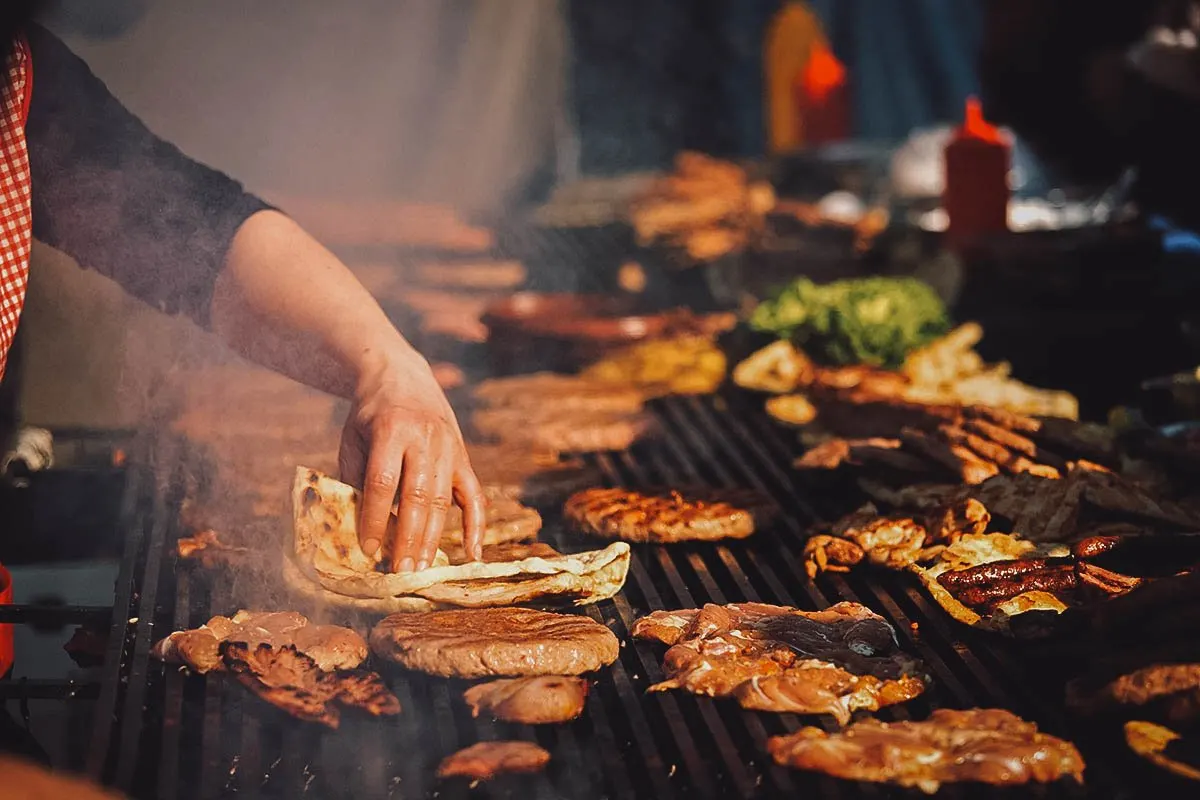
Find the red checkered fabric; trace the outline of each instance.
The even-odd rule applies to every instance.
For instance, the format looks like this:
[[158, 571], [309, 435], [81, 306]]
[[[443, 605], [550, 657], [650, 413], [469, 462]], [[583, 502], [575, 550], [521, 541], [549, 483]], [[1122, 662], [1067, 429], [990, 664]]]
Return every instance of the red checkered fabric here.
[[7, 358], [18, 324], [25, 297], [28, 280], [32, 233], [30, 168], [25, 136], [25, 127], [28, 111], [32, 72], [28, 46], [21, 36], [12, 45], [5, 61], [4, 80], [0, 105], [0, 378], [4, 374]]

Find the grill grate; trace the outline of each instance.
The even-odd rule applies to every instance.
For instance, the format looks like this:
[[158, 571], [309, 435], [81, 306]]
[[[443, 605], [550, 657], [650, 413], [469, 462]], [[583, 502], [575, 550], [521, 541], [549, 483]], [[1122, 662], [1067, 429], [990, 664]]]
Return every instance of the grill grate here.
[[[237, 589], [224, 577], [170, 569], [170, 548], [176, 534], [177, 480], [162, 492], [130, 554], [137, 576], [128, 603], [137, 622], [128, 626], [111, 729], [97, 735], [92, 756], [103, 778], [136, 797], [176, 800], [230, 796], [296, 798], [502, 797], [529, 798], [694, 798], [815, 796], [837, 798], [893, 796], [887, 787], [857, 784], [775, 767], [766, 754], [766, 739], [812, 722], [796, 715], [743, 712], [736, 704], [671, 692], [648, 695], [644, 689], [662, 678], [660, 645], [632, 641], [627, 634], [636, 619], [652, 609], [693, 607], [708, 602], [760, 601], [816, 610], [842, 600], [860, 601], [892, 621], [905, 648], [925, 659], [937, 683], [912, 703], [879, 712], [883, 720], [922, 719], [935, 707], [1004, 706], [1079, 744], [1089, 764], [1087, 788], [1063, 785], [1018, 790], [1015, 797], [1143, 797], [1142, 792], [1122, 788], [1117, 774], [1140, 791], [1155, 774], [1137, 771], [1137, 762], [1108, 742], [1072, 728], [1061, 709], [1061, 685], [1018, 644], [974, 634], [949, 620], [905, 575], [856, 574], [806, 579], [799, 556], [804, 532], [815, 519], [845, 509], [819, 499], [839, 495], [805, 486], [789, 465], [800, 449], [744, 397], [668, 398], [655, 404], [663, 435], [630, 451], [598, 455], [593, 459], [611, 485], [748, 486], [768, 492], [782, 508], [777, 525], [747, 541], [717, 545], [637, 546], [624, 592], [583, 612], [608, 626], [623, 642], [618, 661], [598, 676], [583, 717], [570, 725], [535, 728], [473, 719], [459, 696], [466, 683], [406, 674], [388, 675], [405, 711], [389, 722], [344, 718], [340, 731], [328, 732], [290, 720], [218, 677], [194, 678], [148, 660], [149, 643], [170, 630], [199, 625], [212, 615], [238, 609]], [[548, 747], [555, 759], [542, 775], [502, 779], [472, 791], [462, 783], [440, 783], [432, 776], [441, 757], [473, 742], [499, 738], [527, 738]], [[547, 510], [543, 538], [558, 547], [579, 549], [583, 542], [565, 533], [556, 510]], [[1014, 791], [949, 785], [945, 797], [1011, 797]]]

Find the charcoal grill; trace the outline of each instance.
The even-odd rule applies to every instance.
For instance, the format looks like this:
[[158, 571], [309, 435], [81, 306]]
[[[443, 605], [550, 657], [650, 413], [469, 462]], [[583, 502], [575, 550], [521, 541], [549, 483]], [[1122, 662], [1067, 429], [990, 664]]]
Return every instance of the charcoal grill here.
[[[173, 569], [180, 475], [164, 482], [127, 555], [131, 582], [115, 620], [128, 634], [106, 680], [89, 762], [93, 775], [139, 798], [174, 800], [219, 797], [338, 798], [510, 797], [519, 798], [674, 798], [777, 797], [872, 798], [920, 795], [775, 767], [766, 754], [766, 739], [813, 723], [810, 717], [742, 711], [736, 704], [673, 692], [646, 695], [646, 687], [662, 679], [660, 646], [629, 639], [635, 619], [653, 609], [694, 607], [705, 602], [759, 601], [815, 609], [843, 600], [860, 601], [892, 621], [905, 648], [925, 659], [937, 683], [917, 701], [879, 713], [884, 720], [922, 719], [935, 707], [1001, 706], [1038, 722], [1044, 730], [1074, 739], [1088, 760], [1087, 784], [999, 790], [975, 786], [945, 787], [944, 797], [1134, 798], [1179, 792], [1162, 778], [1105, 736], [1078, 727], [1062, 712], [1062, 678], [1020, 644], [974, 634], [953, 622], [906, 576], [866, 573], [806, 579], [800, 559], [804, 531], [814, 520], [845, 510], [848, 498], [804, 483], [789, 466], [800, 446], [766, 419], [757, 403], [741, 395], [656, 400], [662, 435], [629, 451], [595, 456], [595, 463], [614, 486], [697, 485], [754, 487], [770, 493], [783, 511], [774, 528], [730, 545], [636, 546], [627, 586], [616, 598], [583, 611], [609, 627], [623, 642], [619, 661], [598, 675], [584, 717], [568, 725], [536, 728], [472, 719], [459, 695], [465, 684], [416, 675], [388, 674], [405, 710], [389, 722], [347, 718], [336, 732], [292, 721], [218, 676], [193, 677], [151, 661], [148, 651], [155, 638], [240, 607], [228, 579]], [[433, 775], [440, 758], [475, 741], [526, 738], [549, 748], [554, 758], [545, 774], [502, 779], [473, 789], [460, 782], [439, 783]], [[543, 539], [568, 550], [584, 543], [565, 532], [555, 511], [547, 510]], [[187, 460], [169, 452], [159, 462], [187, 465]]]

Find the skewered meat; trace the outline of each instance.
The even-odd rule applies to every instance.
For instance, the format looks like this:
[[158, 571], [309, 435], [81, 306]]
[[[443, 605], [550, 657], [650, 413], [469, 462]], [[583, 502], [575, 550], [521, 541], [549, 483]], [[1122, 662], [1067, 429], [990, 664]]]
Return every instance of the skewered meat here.
[[311, 657], [322, 670], [351, 669], [360, 665], [367, 658], [367, 642], [352, 629], [328, 625], [311, 625], [306, 617], [295, 612], [252, 612], [241, 610], [232, 617], [215, 616], [198, 629], [174, 632], [156, 644], [151, 653], [167, 663], [182, 663], [200, 674], [222, 668], [220, 645], [225, 642], [239, 642], [253, 648], [263, 644], [276, 649], [293, 644], [301, 653]]
[[886, 723], [870, 718], [831, 735], [818, 728], [805, 728], [786, 736], [773, 737], [767, 742], [771, 756], [781, 765], [820, 772], [840, 778], [915, 787], [934, 794], [942, 783], [967, 781], [1001, 785], [1052, 782], [1068, 776], [1082, 783], [1084, 761], [1072, 743], [1038, 731], [1037, 726], [1001, 709], [936, 710], [927, 721]]
[[463, 696], [477, 718], [483, 710], [497, 719], [522, 724], [542, 724], [567, 722], [576, 718], [582, 714], [588, 692], [588, 681], [577, 677], [557, 676], [537, 676], [492, 681], [474, 686], [465, 691]]
[[377, 624], [370, 634], [371, 652], [403, 667], [445, 677], [476, 678], [498, 676], [575, 675], [597, 670], [618, 658], [619, 641], [606, 627], [586, 617], [517, 608], [473, 609], [390, 615]]
[[548, 751], [533, 743], [521, 741], [494, 741], [478, 743], [450, 755], [440, 763], [437, 774], [439, 778], [464, 777], [484, 782], [504, 773], [529, 773], [541, 771], [549, 761], [551, 757]]
[[741, 490], [694, 490], [683, 493], [674, 491], [655, 493], [641, 492], [618, 488], [595, 488], [576, 493], [566, 502], [564, 516], [582, 531], [606, 538], [618, 538], [626, 541], [664, 543], [691, 540], [707, 541], [730, 538], [744, 538], [752, 535], [770, 513], [769, 500], [757, 492]]
[[297, 718], [320, 723], [332, 728], [338, 728], [341, 709], [350, 708], [375, 716], [390, 716], [400, 712], [400, 703], [375, 673], [362, 670], [345, 670], [327, 671], [320, 668], [314, 660], [291, 645], [276, 647], [263, 643], [253, 647], [241, 642], [225, 641], [220, 647], [225, 669], [234, 675], [240, 683], [260, 698]]
[[785, 607], [748, 603], [675, 611], [657, 611], [634, 623], [634, 638], [655, 639], [671, 645], [664, 657], [666, 680], [649, 688], [652, 692], [678, 688], [708, 696], [735, 696], [744, 707], [762, 710], [831, 714], [844, 723], [857, 708], [876, 709], [917, 696], [926, 688], [919, 663], [899, 650], [892, 627], [882, 618], [857, 603], [840, 603], [823, 611], [807, 612]]

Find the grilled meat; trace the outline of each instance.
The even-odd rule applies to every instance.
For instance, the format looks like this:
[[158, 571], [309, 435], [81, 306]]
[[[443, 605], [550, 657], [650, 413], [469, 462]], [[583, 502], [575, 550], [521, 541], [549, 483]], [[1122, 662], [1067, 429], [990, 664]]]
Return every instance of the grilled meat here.
[[477, 718], [483, 711], [500, 720], [523, 724], [543, 724], [567, 722], [582, 715], [588, 691], [588, 682], [582, 678], [562, 676], [537, 676], [492, 681], [474, 686], [465, 691], [463, 696]]
[[652, 692], [678, 688], [709, 696], [735, 696], [744, 707], [765, 710], [831, 714], [844, 723], [856, 709], [874, 709], [917, 696], [926, 688], [919, 663], [899, 650], [892, 627], [864, 606], [843, 602], [823, 611], [807, 612], [785, 607], [747, 603], [678, 611], [658, 611], [635, 622], [634, 638], [655, 639], [671, 645], [664, 657], [666, 680], [649, 688]]
[[500, 676], [575, 675], [596, 670], [614, 661], [618, 655], [619, 641], [606, 627], [586, 617], [517, 608], [502, 607], [472, 610], [454, 610], [390, 615], [376, 625], [370, 634], [371, 652], [403, 667], [439, 676], [473, 678]]
[[920, 521], [908, 516], [880, 516], [875, 506], [870, 504], [842, 519], [831, 528], [833, 536], [822, 534], [810, 537], [805, 546], [805, 567], [810, 578], [831, 568], [837, 571], [843, 571], [865, 560], [875, 565], [897, 570], [928, 560], [936, 554], [939, 547], [956, 542], [963, 536], [984, 533], [991, 518], [987, 509], [978, 501], [969, 498], [955, 500], [928, 513]]
[[469, 444], [467, 449], [471, 465], [480, 481], [485, 485], [513, 487], [511, 496], [529, 503], [536, 503], [551, 499], [556, 500], [573, 492], [596, 483], [600, 474], [578, 459], [560, 458], [557, 454], [514, 444]]
[[1090, 715], [1116, 713], [1127, 716], [1135, 712], [1139, 718], [1155, 718], [1177, 727], [1188, 726], [1200, 719], [1200, 663], [1160, 663], [1134, 670], [1099, 685], [1090, 675], [1073, 681], [1067, 685], [1067, 705], [1075, 711]]
[[474, 399], [492, 409], [517, 409], [528, 410], [549, 407], [564, 411], [587, 412], [635, 413], [641, 411], [645, 400], [643, 392], [633, 385], [544, 372], [527, 375], [489, 379], [480, 383], [474, 393]]
[[400, 712], [400, 703], [375, 673], [359, 670], [325, 671], [314, 660], [291, 645], [276, 647], [266, 644], [251, 647], [243, 643], [226, 641], [221, 643], [221, 654], [225, 668], [244, 686], [260, 698], [297, 718], [320, 723], [332, 728], [338, 728], [341, 709], [350, 708], [375, 716], [390, 716]]
[[753, 533], [766, 515], [769, 501], [761, 494], [751, 491], [696, 490], [684, 493], [674, 492], [647, 493], [618, 488], [595, 488], [576, 493], [566, 502], [564, 516], [582, 531], [606, 538], [615, 538], [633, 542], [665, 543], [692, 540], [708, 541], [729, 538], [745, 538]]
[[224, 566], [236, 566], [244, 562], [251, 552], [250, 548], [230, 545], [222, 541], [215, 530], [207, 529], [190, 536], [181, 537], [176, 544], [179, 559], [185, 561], [193, 561], [208, 569]]
[[353, 669], [366, 659], [368, 652], [366, 641], [352, 629], [327, 625], [310, 625], [306, 617], [295, 612], [250, 612], [243, 610], [231, 617], [215, 616], [198, 629], [176, 632], [157, 643], [152, 651], [153, 656], [169, 663], [182, 663], [200, 674], [223, 668], [219, 647], [225, 642], [239, 642], [252, 648], [262, 645], [277, 649], [291, 644], [312, 659], [322, 670]]
[[464, 777], [477, 781], [487, 781], [498, 775], [508, 773], [529, 773], [541, 771], [551, 759], [549, 752], [534, 743], [520, 741], [493, 741], [478, 743], [450, 755], [440, 763], [437, 774], [439, 778]]
[[[484, 485], [484, 492], [487, 502], [483, 542], [484, 546], [534, 539], [542, 527], [542, 518], [536, 510], [520, 502], [517, 496], [518, 489], [508, 486]], [[464, 532], [462, 511], [456, 506], [452, 506], [447, 512], [440, 548], [448, 552], [455, 547], [461, 547]]]
[[1012, 785], [1033, 782], [1049, 783], [1068, 776], [1082, 783], [1083, 759], [1071, 743], [1038, 731], [1037, 726], [1001, 709], [938, 710], [927, 721], [886, 723], [868, 718], [832, 735], [818, 728], [803, 728], [790, 735], [774, 737], [768, 741], [768, 749], [777, 763], [789, 767], [817, 771], [843, 779], [888, 783], [919, 788], [928, 793], [936, 792], [942, 783], [971, 781], [999, 785]]
[[595, 452], [626, 449], [652, 429], [652, 417], [641, 412], [595, 411], [547, 404], [536, 408], [506, 408], [477, 410], [472, 416], [472, 427], [482, 436], [504, 442], [537, 447], [558, 453]]

